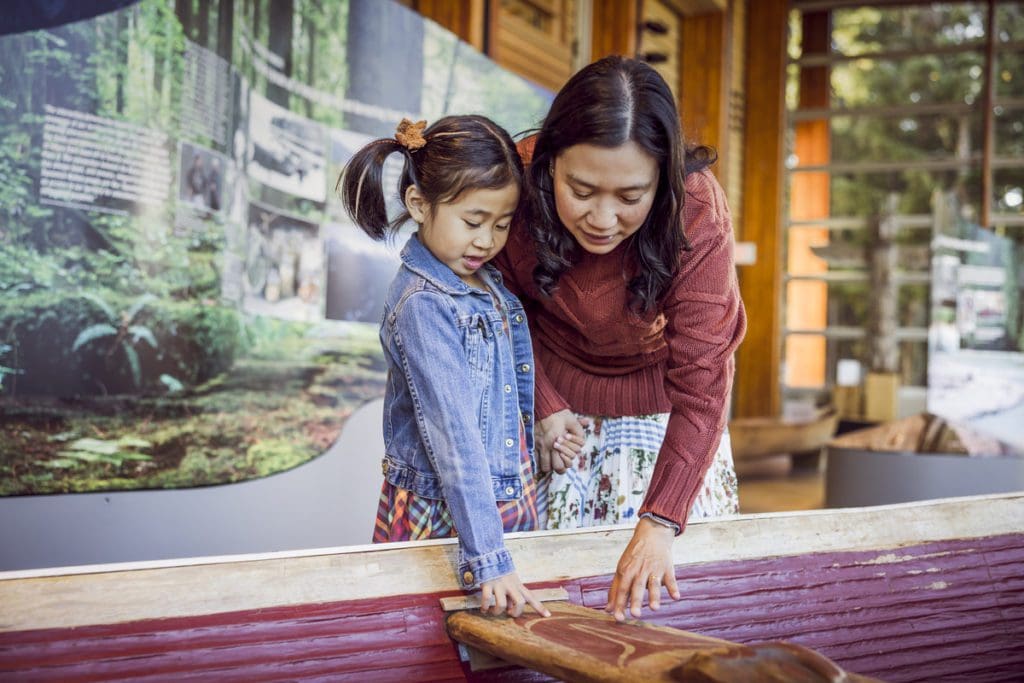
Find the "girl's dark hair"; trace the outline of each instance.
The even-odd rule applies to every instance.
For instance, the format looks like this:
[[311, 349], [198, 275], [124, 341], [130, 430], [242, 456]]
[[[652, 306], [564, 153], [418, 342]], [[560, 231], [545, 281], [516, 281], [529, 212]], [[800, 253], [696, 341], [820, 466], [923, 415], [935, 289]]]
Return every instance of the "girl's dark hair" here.
[[531, 230], [539, 260], [533, 277], [540, 290], [548, 296], [554, 291], [562, 274], [571, 267], [580, 251], [575, 239], [563, 228], [557, 214], [550, 166], [565, 149], [581, 143], [611, 148], [633, 141], [658, 161], [660, 174], [652, 209], [628, 246], [636, 269], [627, 286], [630, 292], [630, 308], [641, 314], [650, 311], [668, 287], [679, 268], [680, 251], [690, 249], [682, 224], [685, 173], [704, 169], [716, 160], [716, 152], [707, 146], [695, 146], [684, 149], [678, 113], [672, 93], [663, 78], [646, 63], [613, 55], [593, 63], [576, 73], [557, 94], [537, 136], [520, 215]]
[[336, 188], [351, 219], [373, 239], [382, 240], [392, 236], [409, 217], [408, 211], [404, 210], [392, 220], [388, 221], [385, 192], [382, 179], [385, 160], [395, 152], [403, 153], [404, 161], [398, 189], [399, 200], [404, 203], [406, 189], [412, 185], [417, 187], [433, 210], [440, 203], [455, 201], [464, 191], [478, 189], [501, 189], [510, 183], [523, 184], [523, 166], [512, 139], [504, 129], [485, 117], [477, 115], [460, 115], [441, 118], [423, 131], [424, 145], [413, 151], [394, 138], [377, 139], [359, 150], [348, 163], [339, 178]]

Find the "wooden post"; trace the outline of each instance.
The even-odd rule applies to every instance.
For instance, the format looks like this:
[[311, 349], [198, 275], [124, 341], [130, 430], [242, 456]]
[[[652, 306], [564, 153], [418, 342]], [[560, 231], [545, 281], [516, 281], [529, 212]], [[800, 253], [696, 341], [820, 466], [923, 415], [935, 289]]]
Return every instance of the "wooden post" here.
[[897, 266], [897, 253], [895, 240], [898, 230], [897, 217], [899, 198], [894, 194], [889, 194], [883, 211], [875, 223], [870, 249], [870, 293], [871, 303], [869, 325], [869, 372], [865, 381], [865, 417], [870, 420], [891, 420], [898, 417], [899, 357], [899, 348], [896, 336], [898, 295], [894, 277]]

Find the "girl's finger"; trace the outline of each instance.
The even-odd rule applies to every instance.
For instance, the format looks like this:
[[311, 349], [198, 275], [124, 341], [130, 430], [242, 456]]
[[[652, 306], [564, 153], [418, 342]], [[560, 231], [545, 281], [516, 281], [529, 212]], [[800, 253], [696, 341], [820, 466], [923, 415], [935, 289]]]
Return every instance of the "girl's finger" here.
[[540, 601], [534, 597], [532, 593], [527, 589], [523, 588], [523, 595], [526, 601], [536, 612], [544, 617], [550, 617], [551, 615], [550, 611], [546, 609]]

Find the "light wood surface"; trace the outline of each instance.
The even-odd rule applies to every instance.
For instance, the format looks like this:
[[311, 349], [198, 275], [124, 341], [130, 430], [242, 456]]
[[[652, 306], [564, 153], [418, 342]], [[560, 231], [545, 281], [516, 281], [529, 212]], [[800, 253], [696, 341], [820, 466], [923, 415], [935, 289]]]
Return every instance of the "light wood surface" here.
[[[278, 606], [314, 604], [419, 593], [459, 593], [454, 571], [458, 545], [444, 540], [253, 555], [0, 573], [0, 631], [118, 623], [142, 619], [211, 614]], [[880, 554], [892, 553], [891, 548], [936, 540], [1018, 533], [1024, 528], [1024, 492], [864, 508], [747, 515], [710, 521], [692, 521], [672, 549], [677, 567], [698, 563], [852, 550], [878, 550]], [[633, 531], [628, 525], [589, 530], [509, 534], [507, 543], [525, 583], [554, 582], [612, 573]]]

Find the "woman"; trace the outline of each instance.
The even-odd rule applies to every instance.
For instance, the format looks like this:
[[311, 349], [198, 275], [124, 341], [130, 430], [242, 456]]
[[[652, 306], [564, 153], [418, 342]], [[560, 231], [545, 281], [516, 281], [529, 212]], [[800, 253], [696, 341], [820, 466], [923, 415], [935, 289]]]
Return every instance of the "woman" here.
[[670, 546], [689, 518], [738, 512], [735, 477], [724, 427], [733, 374], [733, 354], [747, 327], [734, 269], [731, 219], [721, 187], [707, 169], [716, 155], [707, 147], [684, 149], [674, 99], [665, 81], [644, 62], [611, 56], [590, 65], [573, 76], [556, 97], [539, 133], [519, 145], [529, 165], [517, 226], [497, 262], [510, 287], [525, 303], [535, 347], [538, 468], [551, 472], [540, 483], [538, 509], [546, 509], [548, 529], [638, 520], [633, 536], [619, 562], [606, 609], [622, 621], [627, 604], [638, 618], [645, 591], [649, 591], [651, 608], [658, 610], [661, 584], [678, 599]]

